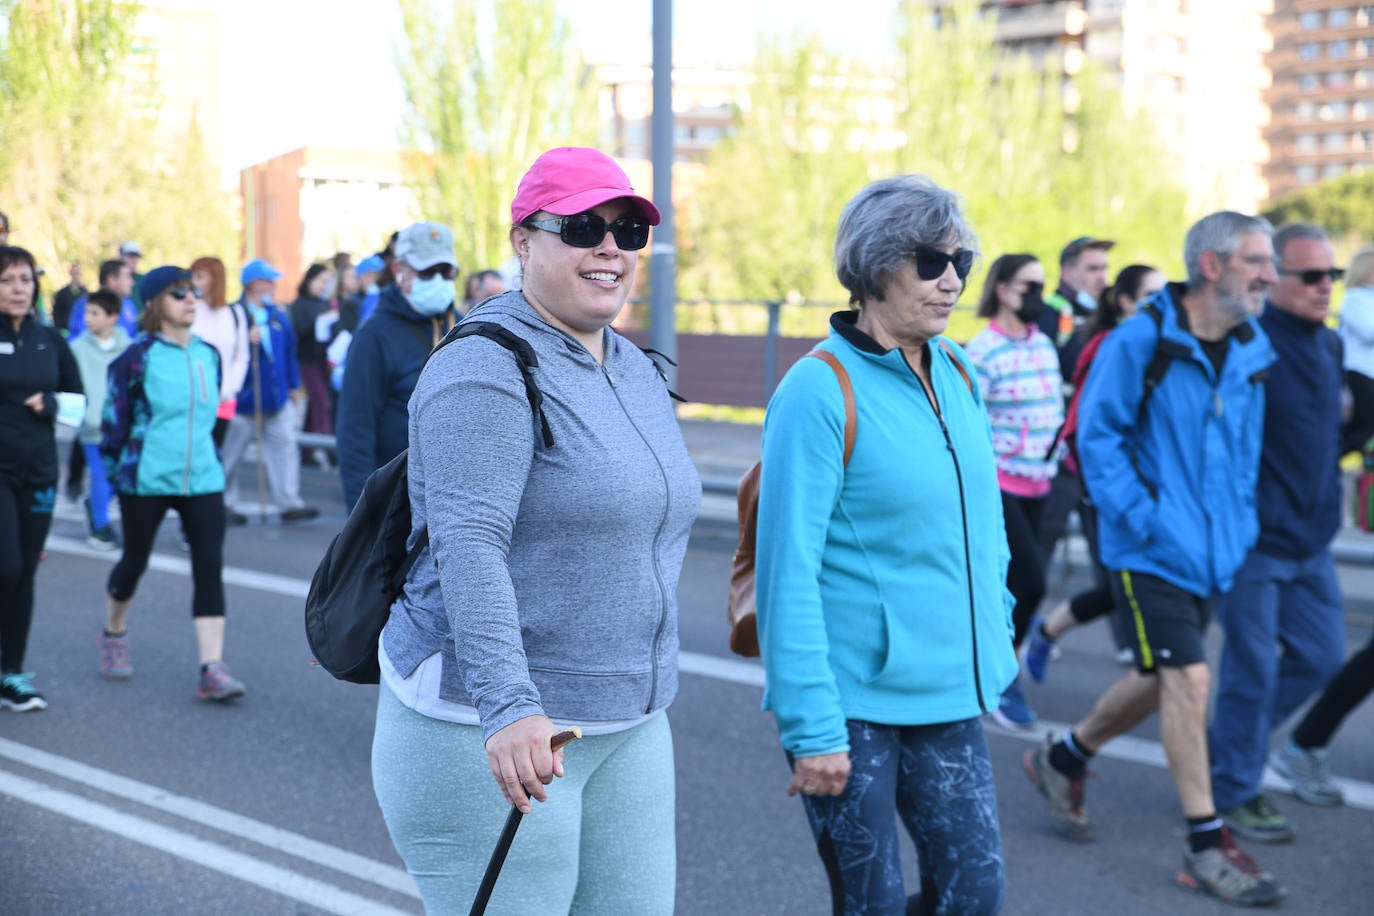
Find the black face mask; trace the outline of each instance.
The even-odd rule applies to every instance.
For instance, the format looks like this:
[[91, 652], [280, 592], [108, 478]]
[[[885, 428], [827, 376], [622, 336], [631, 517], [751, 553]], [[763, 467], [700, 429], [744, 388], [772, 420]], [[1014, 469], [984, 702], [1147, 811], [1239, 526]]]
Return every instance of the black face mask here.
[[1038, 282], [1028, 282], [1026, 290], [1021, 294], [1021, 303], [1015, 313], [1023, 323], [1032, 324], [1043, 311], [1045, 307], [1042, 296], [1043, 284]]

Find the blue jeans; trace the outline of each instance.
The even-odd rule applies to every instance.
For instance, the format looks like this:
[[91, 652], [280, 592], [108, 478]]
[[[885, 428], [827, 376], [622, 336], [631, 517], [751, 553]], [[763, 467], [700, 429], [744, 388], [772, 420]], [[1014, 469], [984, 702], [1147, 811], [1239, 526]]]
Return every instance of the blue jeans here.
[[1340, 670], [1344, 660], [1343, 600], [1332, 556], [1325, 550], [1305, 560], [1286, 560], [1251, 550], [1236, 578], [1232, 591], [1217, 603], [1217, 618], [1226, 633], [1217, 676], [1217, 695], [1209, 732], [1214, 800], [1218, 811], [1229, 811], [1258, 795], [1272, 731], [1318, 691]]
[[923, 726], [892, 726], [849, 720], [851, 773], [841, 796], [803, 796], [804, 804], [831, 886], [835, 914], [905, 914], [908, 906], [902, 875], [896, 820], [898, 814], [916, 847], [921, 873], [919, 907], [912, 912], [927, 914], [994, 914], [1000, 910], [1006, 886], [993, 775], [980, 719]]
[[113, 492], [105, 473], [105, 467], [97, 444], [83, 444], [82, 448], [86, 458], [86, 462], [89, 472], [90, 486], [89, 501], [92, 530], [98, 530], [109, 525], [109, 505], [113, 496]]

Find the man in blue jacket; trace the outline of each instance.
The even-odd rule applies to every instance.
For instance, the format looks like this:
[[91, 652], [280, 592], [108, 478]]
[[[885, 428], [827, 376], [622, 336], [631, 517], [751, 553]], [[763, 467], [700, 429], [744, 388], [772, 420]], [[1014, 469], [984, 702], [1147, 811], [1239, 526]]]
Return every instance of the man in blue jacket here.
[[1341, 523], [1340, 445], [1342, 421], [1342, 362], [1337, 334], [1325, 326], [1333, 285], [1344, 273], [1334, 266], [1334, 252], [1323, 230], [1313, 225], [1289, 224], [1274, 235], [1279, 280], [1259, 321], [1279, 356], [1267, 385], [1265, 422], [1258, 491], [1259, 541], [1237, 574], [1233, 591], [1218, 603], [1218, 617], [1226, 636], [1218, 673], [1218, 691], [1210, 733], [1214, 793], [1218, 809], [1234, 832], [1266, 843], [1292, 840], [1293, 828], [1260, 791], [1271, 731], [1314, 695], [1340, 669], [1344, 656], [1344, 607], [1330, 544]]
[[[296, 403], [301, 385], [296, 354], [296, 336], [288, 316], [273, 300], [272, 290], [281, 273], [263, 259], [250, 260], [241, 271], [243, 295], [237, 304], [249, 318], [250, 367], [221, 450], [226, 476], [231, 481], [225, 496], [232, 505], [237, 492], [232, 483], [234, 471], [249, 442], [256, 439], [268, 489], [268, 499], [276, 507], [283, 522], [303, 521], [319, 516], [318, 508], [306, 505], [299, 494], [300, 458], [297, 443]], [[230, 524], [245, 524], [246, 517], [237, 511], [229, 511]]]
[[370, 474], [405, 449], [408, 443], [408, 403], [430, 350], [458, 320], [455, 308], [457, 268], [452, 230], [436, 223], [418, 222], [398, 233], [392, 269], [395, 281], [382, 288], [375, 312], [359, 325], [349, 346], [336, 423], [340, 475], [346, 508], [352, 510]]
[[1226, 592], [1259, 533], [1254, 497], [1264, 421], [1264, 379], [1275, 356], [1256, 318], [1276, 277], [1269, 222], [1226, 210], [1205, 217], [1189, 229], [1183, 246], [1188, 283], [1171, 283], [1106, 338], [1086, 382], [1080, 405], [1078, 444], [1086, 489], [1098, 509], [1100, 550], [1122, 612], [1128, 614], [1137, 669], [1119, 679], [1065, 738], [1025, 755], [1026, 772], [1045, 797], [1050, 818], [1064, 835], [1081, 842], [1094, 838], [1083, 805], [1086, 765], [1104, 744], [1159, 709], [1161, 737], [1187, 824], [1181, 884], [1241, 905], [1277, 903], [1285, 891], [1230, 839], [1214, 806], [1208, 769], [1206, 719], [1210, 678], [1203, 641], [1213, 597]]

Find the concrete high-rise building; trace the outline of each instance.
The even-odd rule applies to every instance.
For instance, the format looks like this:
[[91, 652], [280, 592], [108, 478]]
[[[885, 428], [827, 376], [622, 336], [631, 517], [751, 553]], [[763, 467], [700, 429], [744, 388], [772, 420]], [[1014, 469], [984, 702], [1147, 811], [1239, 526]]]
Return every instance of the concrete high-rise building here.
[[[1198, 213], [1225, 207], [1254, 212], [1269, 195], [1263, 170], [1268, 154], [1264, 136], [1268, 115], [1264, 96], [1270, 81], [1264, 57], [1270, 45], [1266, 20], [1275, 0], [987, 0], [983, 8], [997, 13], [996, 38], [1004, 46], [1026, 52], [1034, 63], [1048, 71], [1063, 74], [1066, 111], [1074, 110], [1074, 81], [1088, 58], [1100, 63], [1108, 79], [1121, 89], [1124, 104], [1148, 118], [1188, 192], [1190, 210]], [[1065, 136], [1066, 147], [1071, 148], [1075, 137]]]
[[1315, 182], [1369, 169], [1374, 163], [1374, 3], [1354, 3], [1335, 0], [1276, 0], [1271, 20], [1274, 47], [1268, 59], [1274, 82], [1268, 96], [1273, 119], [1268, 133], [1271, 155], [1265, 171], [1272, 196], [1277, 197]]

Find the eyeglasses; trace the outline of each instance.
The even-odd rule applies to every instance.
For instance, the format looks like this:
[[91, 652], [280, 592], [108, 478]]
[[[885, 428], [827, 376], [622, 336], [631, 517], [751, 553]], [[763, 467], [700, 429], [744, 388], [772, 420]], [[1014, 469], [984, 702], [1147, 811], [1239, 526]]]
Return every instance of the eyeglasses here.
[[559, 234], [564, 243], [576, 248], [595, 248], [602, 243], [608, 230], [613, 235], [616, 245], [623, 250], [630, 251], [643, 249], [648, 241], [650, 225], [647, 219], [640, 217], [622, 217], [609, 223], [597, 213], [583, 213], [541, 220], [527, 220], [524, 225]]
[[438, 264], [425, 269], [416, 271], [417, 279], [426, 280], [430, 280], [437, 276], [441, 276], [444, 280], [455, 280], [460, 270], [457, 266], [449, 264]]
[[918, 276], [923, 280], [929, 281], [939, 279], [946, 271], [949, 265], [953, 264], [957, 277], [962, 280], [967, 277], [973, 264], [974, 254], [972, 250], [960, 248], [951, 254], [929, 246], [919, 246], [910, 254], [914, 259]]
[[1341, 280], [1345, 274], [1345, 269], [1332, 267], [1328, 269], [1317, 269], [1295, 270], [1277, 269], [1279, 274], [1285, 276], [1297, 276], [1303, 285], [1311, 286], [1319, 284], [1325, 279], [1335, 282]]
[[191, 289], [183, 287], [174, 287], [169, 290], [169, 294], [175, 299], [179, 301], [184, 300], [189, 297], [195, 295], [195, 291]]

